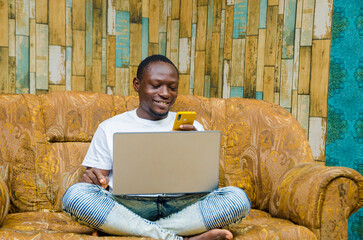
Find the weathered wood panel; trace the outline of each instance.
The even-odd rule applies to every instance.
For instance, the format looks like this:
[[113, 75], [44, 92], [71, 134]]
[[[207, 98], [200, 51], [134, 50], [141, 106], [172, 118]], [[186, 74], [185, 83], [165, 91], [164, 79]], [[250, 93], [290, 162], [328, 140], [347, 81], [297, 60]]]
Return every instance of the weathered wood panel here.
[[129, 68], [116, 68], [116, 75], [115, 90], [115, 94], [121, 95], [124, 96], [128, 96], [129, 94], [130, 84], [129, 77], [130, 79]]
[[208, 10], [207, 6], [202, 6], [198, 7], [198, 19], [196, 37], [196, 50], [201, 51], [205, 51], [206, 47], [206, 36], [207, 16]]
[[130, 13], [125, 11], [117, 11], [116, 18], [116, 67], [127, 67], [130, 63]]
[[189, 38], [191, 37], [191, 33], [192, 15], [192, 0], [180, 0], [180, 38]]
[[309, 94], [310, 90], [310, 83], [311, 63], [311, 47], [301, 47], [300, 50], [299, 72], [298, 92], [298, 94]]
[[315, 160], [325, 161], [325, 155], [327, 124], [327, 120], [326, 118], [314, 117], [310, 117], [309, 124], [309, 141], [314, 159]]
[[8, 73], [9, 65], [9, 49], [6, 47], [0, 47], [0, 94], [7, 93], [7, 92], [9, 88], [8, 86], [9, 84], [9, 77]]
[[36, 14], [36, 23], [42, 23], [47, 24], [48, 22], [48, 0], [36, 0], [35, 6]]
[[40, 24], [36, 24], [36, 89], [43, 90], [47, 90], [48, 88], [48, 53], [48, 25]]
[[259, 23], [260, 5], [260, 0], [249, 0], [248, 3], [248, 9], [247, 28], [247, 35], [251, 36], [252, 35], [258, 35]]
[[49, 48], [49, 84], [58, 85], [64, 85], [65, 83], [65, 62], [66, 58], [65, 53], [65, 47], [59, 46], [50, 45]]
[[141, 62], [142, 54], [142, 25], [140, 24], [135, 23], [131, 23], [130, 36], [130, 64], [136, 66]]
[[16, 50], [17, 48], [16, 57], [16, 93], [29, 93], [29, 38], [30, 37], [26, 36], [17, 35], [16, 38]]
[[265, 61], [264, 63], [265, 57], [264, 58], [265, 50], [265, 43], [266, 29], [260, 29], [259, 31], [258, 40], [257, 67], [256, 86], [256, 91], [263, 92], [263, 84], [264, 80], [263, 79], [264, 67]]
[[48, 13], [49, 21], [49, 44], [52, 45], [56, 45], [65, 46], [66, 44], [66, 35], [65, 30], [66, 26], [65, 22], [66, 18], [65, 13], [66, 15], [66, 4], [65, 0], [58, 0], [56, 1], [49, 1], [49, 15]]
[[204, 88], [205, 68], [205, 51], [196, 51], [195, 60], [195, 68], [194, 89], [194, 95], [203, 96], [204, 94]]
[[86, 29], [86, 0], [73, 0], [72, 3], [72, 29], [75, 30], [81, 30], [85, 31]]
[[0, 41], [0, 47], [7, 47], [8, 45], [8, 41], [9, 33], [8, 35], [9, 29], [8, 8], [8, 1], [6, 0], [0, 0]]
[[275, 6], [271, 7], [267, 7], [267, 18], [266, 31], [265, 52], [265, 65], [272, 66], [276, 65], [275, 64], [276, 58], [277, 38], [277, 20], [278, 8]]
[[73, 30], [73, 41], [72, 46], [73, 44], [72, 59], [73, 59], [72, 64], [72, 75], [85, 76], [85, 31]]
[[263, 95], [263, 100], [273, 103], [274, 101], [274, 67], [265, 67], [264, 70], [264, 76]]
[[116, 37], [114, 36], [108, 36], [107, 41], [107, 86], [109, 86], [114, 87], [115, 85], [116, 69], [115, 71], [116, 61]]
[[315, 11], [314, 18], [313, 35], [313, 39], [330, 39], [331, 37], [332, 16], [333, 14], [333, 0], [315, 0]]
[[245, 66], [245, 70], [244, 91], [244, 97], [249, 98], [255, 98], [256, 96], [256, 85], [257, 71], [257, 67], [258, 37], [256, 36], [247, 36], [246, 39], [246, 49]]
[[160, 41], [158, 40], [159, 34], [159, 0], [150, 0], [149, 19], [149, 42], [152, 43], [157, 43]]
[[231, 66], [232, 64], [231, 71], [231, 87], [238, 86], [243, 86], [244, 76], [244, 71], [245, 43], [245, 39], [233, 39], [232, 53], [232, 57]]
[[226, 8], [226, 12], [225, 31], [224, 50], [224, 59], [226, 59], [231, 60], [232, 56], [232, 48], [233, 30], [233, 26], [234, 10], [234, 6], [227, 6]]
[[248, 5], [248, 1], [246, 0], [235, 0], [234, 11], [234, 16], [233, 33], [233, 37], [234, 39], [241, 38], [246, 35], [247, 29], [247, 23]]
[[283, 36], [282, 51], [282, 58], [286, 59], [288, 58], [289, 59], [293, 58], [294, 42], [295, 27], [296, 9], [296, 0], [283, 0], [285, 1], [284, 10]]

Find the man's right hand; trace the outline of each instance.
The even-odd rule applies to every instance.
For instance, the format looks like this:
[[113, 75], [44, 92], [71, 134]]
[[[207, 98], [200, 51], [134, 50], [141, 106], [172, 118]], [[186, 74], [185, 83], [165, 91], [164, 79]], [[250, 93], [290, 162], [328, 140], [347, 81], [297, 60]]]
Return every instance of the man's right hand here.
[[109, 181], [108, 175], [109, 175], [110, 170], [105, 170], [91, 167], [87, 167], [87, 168], [80, 181], [81, 182], [83, 182], [97, 185], [101, 186], [105, 189], [107, 188]]

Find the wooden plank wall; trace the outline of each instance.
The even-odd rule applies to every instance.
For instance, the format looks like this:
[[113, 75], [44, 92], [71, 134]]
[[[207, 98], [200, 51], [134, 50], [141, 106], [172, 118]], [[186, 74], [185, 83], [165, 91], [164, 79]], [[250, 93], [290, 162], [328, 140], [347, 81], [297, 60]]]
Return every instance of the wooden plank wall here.
[[0, 93], [42, 93], [50, 91], [71, 90], [103, 92], [109, 94], [134, 95], [132, 81], [140, 61], [149, 55], [158, 53], [163, 54], [170, 58], [180, 70], [180, 93], [222, 98], [239, 97], [262, 99], [283, 106], [300, 122], [310, 141], [315, 159], [322, 162], [325, 160], [325, 146], [327, 119], [327, 105], [333, 0], [0, 0]]

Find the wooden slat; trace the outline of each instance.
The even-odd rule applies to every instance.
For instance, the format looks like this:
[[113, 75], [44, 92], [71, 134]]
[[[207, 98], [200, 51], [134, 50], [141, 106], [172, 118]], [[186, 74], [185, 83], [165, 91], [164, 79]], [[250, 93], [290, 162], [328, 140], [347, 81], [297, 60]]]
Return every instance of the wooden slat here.
[[[212, 55], [212, 37], [211, 38], [211, 39], [207, 39], [206, 46], [206, 64], [205, 73], [206, 75], [210, 75], [211, 71], [211, 67]], [[212, 36], [212, 33], [211, 35]]]
[[66, 86], [66, 90], [72, 90], [72, 84], [71, 86], [72, 77], [71, 73], [72, 63], [72, 47], [66, 47], [66, 61], [65, 72]]
[[189, 74], [190, 72], [190, 58], [191, 42], [190, 38], [180, 38], [179, 43], [179, 65], [178, 63], [179, 69], [179, 73], [182, 74]]
[[142, 47], [142, 59], [144, 59], [148, 56], [148, 52], [149, 34], [149, 19], [145, 17], [143, 17], [142, 20], [142, 37], [141, 41]]
[[92, 77], [91, 81], [92, 85], [92, 91], [95, 92], [101, 92], [101, 59], [93, 59], [92, 70]]
[[14, 57], [16, 56], [16, 42], [15, 25], [15, 20], [13, 19], [9, 19], [8, 38], [9, 42], [8, 47], [9, 45], [9, 56]]
[[194, 92], [194, 87], [195, 69], [195, 47], [196, 29], [196, 24], [192, 24], [192, 32], [191, 45], [190, 62], [190, 94], [193, 94]]
[[196, 50], [200, 51], [201, 50], [205, 50], [206, 46], [206, 36], [207, 16], [208, 10], [207, 6], [201, 6], [199, 7], [198, 8], [198, 16], [196, 38]]
[[30, 8], [29, 0], [21, 0], [23, 1], [19, 1], [16, 5], [16, 19], [15, 17], [16, 23], [16, 35], [30, 36], [29, 35], [29, 6]]
[[204, 90], [205, 66], [205, 51], [196, 51], [195, 60], [195, 69], [194, 88], [194, 95], [201, 96], [205, 95], [204, 94]]
[[220, 39], [220, 34], [219, 32], [215, 32], [214, 31], [212, 40], [211, 59], [211, 72], [210, 91], [211, 91], [210, 96], [213, 97], [218, 97], [219, 79], [219, 50], [220, 43], [219, 45]]
[[150, 0], [142, 0], [142, 17], [145, 18], [149, 18], [149, 10]]
[[309, 95], [298, 95], [298, 104], [297, 119], [300, 124], [302, 127], [306, 135], [307, 136], [308, 136], [309, 122]]
[[198, 1], [197, 5], [200, 6], [207, 6], [208, 4], [208, 0], [198, 0]]
[[263, 95], [263, 100], [273, 103], [274, 101], [274, 67], [265, 67], [264, 70], [264, 76]]
[[108, 25], [107, 34], [110, 35], [115, 35], [116, 33], [116, 0], [108, 0], [108, 6], [107, 17], [108, 15], [107, 22], [107, 27]]
[[311, 71], [310, 96], [310, 117], [327, 117], [327, 109], [329, 73], [330, 51], [330, 40], [313, 40], [312, 52]]
[[130, 36], [130, 64], [134, 66], [139, 66], [137, 65], [141, 62], [142, 54], [142, 29], [142, 25], [140, 24], [135, 23], [131, 23]]
[[190, 75], [188, 75], [180, 74], [179, 77], [179, 82], [178, 93], [184, 95], [190, 94], [189, 93], [189, 85]]
[[284, 16], [281, 14], [278, 15], [277, 32], [277, 46], [276, 51], [275, 70], [275, 78], [274, 91], [276, 92], [280, 92], [280, 88], [281, 72], [281, 61], [282, 55], [283, 35], [283, 20]]
[[93, 8], [96, 9], [102, 10], [100, 9], [102, 9], [102, 5], [104, 1], [105, 0], [93, 0]]
[[325, 161], [326, 136], [327, 130], [327, 122], [326, 118], [314, 117], [310, 117], [309, 124], [309, 141], [314, 159], [315, 160]]
[[293, 80], [293, 84], [292, 86], [293, 90], [297, 90], [298, 86], [299, 72], [300, 51], [300, 29], [296, 29], [295, 32], [295, 36], [294, 53], [294, 69]]
[[48, 89], [48, 61], [49, 57], [48, 44], [48, 25], [40, 24], [36, 24], [36, 89], [44, 90]]
[[180, 0], [172, 0], [172, 6], [171, 11], [172, 9], [171, 16], [172, 20], [179, 20], [180, 14]]
[[66, 9], [66, 46], [72, 46], [72, 8], [68, 7]]
[[86, 29], [86, 3], [85, 5], [86, 0], [75, 0], [77, 1], [72, 1], [72, 29], [75, 30], [81, 30], [85, 31]]
[[264, 58], [265, 50], [265, 45], [266, 29], [261, 29], [259, 30], [258, 41], [258, 51], [257, 56], [258, 54], [257, 61], [257, 67], [256, 86], [256, 91], [258, 91], [263, 92], [263, 88], [264, 76], [263, 77], [264, 69], [264, 64], [265, 56]]
[[209, 98], [210, 96], [210, 75], [205, 75], [204, 84], [204, 97], [205, 97]]
[[316, 0], [315, 3], [315, 9], [314, 20], [313, 35], [313, 39], [330, 39], [331, 37], [332, 18], [333, 12], [333, 0]]
[[192, 0], [181, 0], [180, 7], [180, 38], [189, 38], [191, 37], [191, 33], [192, 15]]
[[142, 0], [134, 0], [130, 1], [130, 22], [133, 23], [137, 23], [141, 24], [142, 18]]
[[8, 18], [11, 19], [15, 19], [16, 17], [16, 0], [8, 0]]
[[232, 98], [237, 97], [243, 98], [244, 96], [244, 91], [243, 87], [238, 86], [236, 87], [231, 87], [230, 97]]
[[312, 32], [313, 28], [314, 12], [314, 5], [315, 1], [313, 0], [305, 0], [303, 4], [302, 24], [301, 25], [301, 46], [311, 46], [312, 44]]
[[301, 29], [302, 22], [303, 6], [303, 0], [297, 0], [296, 15], [296, 19], [295, 28], [297, 29]]
[[35, 4], [36, 10], [36, 23], [42, 23], [47, 24], [48, 22], [48, 0], [36, 0], [36, 6]]
[[266, 27], [266, 23], [267, 11], [268, 1], [266, 0], [260, 0], [260, 11], [259, 16], [260, 14], [259, 19], [259, 28], [261, 29], [265, 29]]
[[198, 20], [198, 14], [197, 10], [198, 8], [197, 1], [199, 0], [193, 0], [193, 7], [192, 20], [192, 24], [196, 24]]
[[91, 65], [87, 65], [86, 63], [86, 67], [85, 82], [85, 91], [92, 91], [93, 85], [92, 87], [93, 71], [93, 62]]
[[309, 94], [310, 90], [310, 83], [311, 63], [311, 47], [301, 47], [300, 50], [299, 72], [298, 89], [298, 94]]
[[246, 39], [246, 49], [245, 66], [245, 70], [244, 91], [244, 97], [249, 98], [255, 98], [256, 96], [256, 90], [257, 64], [258, 40], [258, 36], [247, 36]]
[[233, 39], [232, 53], [231, 72], [231, 87], [238, 86], [243, 86], [244, 76], [244, 69], [245, 43], [245, 39]]
[[102, 38], [106, 38], [107, 36], [107, 17], [108, 19], [107, 12], [107, 1], [102, 1], [102, 18], [101, 16], [102, 20]]
[[130, 23], [129, 21], [130, 17], [130, 13], [125, 11], [117, 11], [116, 18], [116, 67], [127, 67], [130, 63]]
[[85, 75], [85, 31], [73, 30], [73, 44], [72, 67], [72, 75], [83, 76]]
[[[172, 32], [171, 27], [171, 21], [172, 21], [170, 16], [169, 15], [167, 22], [167, 31], [166, 35], [167, 33], [166, 50], [166, 57], [170, 59], [171, 57], [171, 30]], [[168, 0], [170, 1], [172, 0]]]
[[116, 68], [116, 77], [115, 90], [115, 94], [124, 96], [128, 96], [129, 94], [130, 82], [129, 80], [130, 76], [129, 72], [129, 68]]
[[278, 5], [279, 0], [268, 0], [268, 6], [274, 6]]
[[224, 50], [224, 59], [226, 59], [231, 60], [232, 56], [232, 46], [233, 28], [234, 9], [234, 6], [230, 6], [230, 5], [226, 7], [226, 12], [225, 31]]
[[222, 5], [222, 1], [213, 1], [213, 33], [220, 33], [221, 29], [221, 15]]
[[152, 43], [157, 43], [160, 41], [158, 40], [159, 34], [159, 0], [150, 0], [149, 20], [149, 42]]
[[9, 56], [9, 64], [8, 79], [8, 83], [6, 91], [8, 93], [16, 93], [16, 57], [13, 57]]
[[159, 44], [157, 43], [149, 43], [148, 50], [148, 54], [149, 56], [157, 54], [159, 54]]
[[248, 5], [248, 1], [246, 0], [235, 0], [234, 11], [234, 18], [233, 33], [233, 37], [234, 39], [241, 38], [246, 35], [247, 27], [247, 23]]
[[[231, 60], [224, 60], [223, 73], [223, 90], [222, 97], [225, 98], [229, 98], [231, 89], [230, 91], [231, 71], [231, 67], [230, 69], [231, 64]], [[228, 5], [227, 8], [229, 7]]]
[[35, 94], [36, 92], [36, 87], [35, 76], [35, 72], [30, 72], [29, 75], [29, 93], [31, 94]]
[[278, 92], [274, 92], [274, 99], [273, 103], [277, 104], [278, 105], [279, 105], [280, 99], [280, 93]]
[[66, 90], [66, 86], [64, 85], [51, 85], [50, 83], [49, 88], [49, 92], [65, 91]]
[[170, 59], [178, 68], [179, 58], [179, 20], [172, 20], [171, 23], [171, 30], [172, 30], [171, 34], [171, 38], [170, 43], [171, 41], [171, 48]]
[[247, 28], [247, 35], [251, 36], [252, 35], [258, 35], [259, 24], [260, 6], [260, 1], [262, 0], [249, 0], [248, 3], [248, 9]]
[[162, 33], [166, 33], [167, 27], [167, 10], [168, 12], [167, 0], [160, 0], [159, 3], [159, 33], [164, 32]]
[[8, 67], [9, 69], [9, 49], [6, 47], [0, 47], [0, 94], [7, 93], [7, 92], [9, 88], [8, 86], [9, 84]]
[[102, 68], [101, 75], [103, 76], [107, 76], [107, 39], [103, 38], [102, 39], [102, 64], [101, 62], [102, 67], [100, 68]]
[[138, 95], [136, 91], [134, 90], [133, 85], [133, 80], [137, 75], [137, 67], [135, 66], [130, 66], [129, 69], [129, 96], [136, 96]]
[[116, 0], [116, 10], [119, 11], [130, 11], [130, 2], [133, 2], [129, 0]]
[[26, 36], [17, 35], [16, 38], [16, 50], [17, 48], [16, 57], [16, 93], [29, 93], [29, 38], [30, 37]]
[[1, 21], [0, 28], [0, 46], [7, 47], [8, 45], [8, 36], [9, 28], [8, 9], [8, 1], [6, 0], [2, 0], [0, 3], [0, 23]]
[[159, 36], [158, 53], [165, 56], [166, 55], [167, 41], [167, 33], [165, 32], [161, 32], [160, 31]]
[[36, 72], [36, 27], [35, 18], [31, 18], [33, 19], [30, 19], [30, 50], [29, 48], [30, 54], [30, 72]]
[[292, 90], [293, 70], [293, 59], [283, 59], [281, 62], [281, 79], [280, 100], [280, 106], [291, 109], [292, 107]]
[[76, 76], [72, 75], [72, 90], [75, 91], [85, 91], [85, 77], [83, 76]]
[[277, 19], [278, 15], [277, 14], [278, 8], [275, 6], [271, 7], [268, 7], [267, 12], [266, 36], [265, 47], [265, 65], [272, 66], [276, 65], [275, 64], [276, 56], [277, 34]]
[[107, 39], [107, 86], [115, 87], [115, 76], [116, 72], [115, 68], [116, 62], [116, 37], [114, 36], [108, 36]]
[[64, 85], [65, 83], [65, 47], [59, 46], [50, 45], [49, 48], [49, 84], [53, 84]]
[[283, 33], [282, 54], [282, 58], [286, 59], [287, 58], [291, 59], [292, 57], [293, 59], [294, 41], [295, 28], [296, 8], [296, 0], [285, 0], [284, 10], [284, 14]]
[[[93, 52], [93, 37], [92, 39], [93, 33], [93, 0], [86, 0], [86, 48], [85, 52], [86, 56], [86, 67], [88, 66], [92, 66]], [[92, 69], [89, 69], [86, 73], [86, 91], [88, 91], [87, 86], [87, 82], [90, 81], [90, 77], [87, 76], [92, 74]]]
[[93, 51], [92, 55], [93, 59], [102, 59], [102, 23], [101, 18], [102, 10], [100, 9], [94, 9], [93, 12], [93, 20], [92, 43], [92, 51]]
[[59, 0], [55, 1], [49, 1], [49, 44], [52, 45], [56, 45], [65, 46], [66, 43], [65, 38], [65, 9], [65, 0]]

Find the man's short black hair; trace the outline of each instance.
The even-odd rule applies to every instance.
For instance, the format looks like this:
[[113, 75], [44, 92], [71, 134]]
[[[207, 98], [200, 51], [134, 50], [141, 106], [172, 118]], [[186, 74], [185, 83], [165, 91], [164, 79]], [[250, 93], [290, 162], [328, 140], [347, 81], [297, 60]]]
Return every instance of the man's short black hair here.
[[172, 65], [175, 69], [179, 77], [179, 72], [177, 68], [171, 60], [170, 60], [166, 57], [162, 55], [153, 55], [144, 59], [139, 65], [137, 71], [137, 77], [140, 81], [142, 76], [142, 75], [147, 68], [148, 65], [153, 62], [159, 62], [159, 61], [168, 63]]

